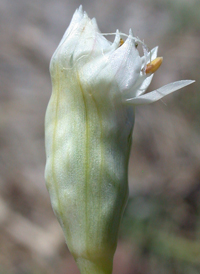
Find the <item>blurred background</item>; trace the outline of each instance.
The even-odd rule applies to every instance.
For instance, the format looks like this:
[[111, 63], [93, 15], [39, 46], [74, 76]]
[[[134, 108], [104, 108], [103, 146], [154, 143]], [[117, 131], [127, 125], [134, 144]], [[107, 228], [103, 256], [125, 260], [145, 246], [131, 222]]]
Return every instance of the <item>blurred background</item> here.
[[140, 37], [151, 48], [159, 44], [159, 55], [164, 57], [163, 66], [156, 72], [149, 91], [173, 81], [184, 79], [195, 79], [196, 83], [163, 99], [163, 100], [147, 106], [141, 106], [136, 109], [136, 119], [133, 137], [133, 143], [129, 169], [130, 198], [121, 227], [119, 240], [114, 262], [114, 274], [165, 274], [180, 273], [195, 274], [200, 273], [200, 84], [199, 80], [200, 70], [200, 0], [101, 0], [72, 0], [16, 0], [0, 0], [0, 163], [0, 274], [62, 274], [66, 273], [75, 274], [79, 273], [74, 261], [65, 244], [61, 229], [52, 211], [44, 179], [45, 156], [44, 145], [44, 117], [47, 104], [51, 94], [51, 86], [48, 68], [50, 59], [71, 19], [76, 8], [81, 4], [90, 17], [96, 17], [101, 32], [114, 32], [117, 28], [126, 34], [131, 26], [135, 35]]

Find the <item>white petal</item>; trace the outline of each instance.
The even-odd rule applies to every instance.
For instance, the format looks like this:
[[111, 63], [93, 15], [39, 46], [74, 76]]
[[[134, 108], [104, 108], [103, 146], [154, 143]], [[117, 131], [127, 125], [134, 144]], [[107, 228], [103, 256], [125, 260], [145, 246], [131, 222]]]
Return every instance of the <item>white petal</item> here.
[[153, 60], [157, 57], [158, 47], [157, 45], [156, 47], [154, 47], [150, 52], [149, 51], [147, 55], [142, 57], [142, 62], [143, 64], [142, 69], [147, 63], [151, 63], [149, 62]]
[[75, 62], [80, 59], [84, 58], [84, 60], [88, 60], [83, 62], [83, 59], [80, 65], [82, 66], [84, 62], [89, 62], [89, 59], [96, 57], [100, 54], [102, 55], [106, 52], [112, 51], [111, 50], [111, 42], [106, 39], [99, 31], [95, 18], [91, 19], [89, 19], [86, 13], [84, 13], [82, 18], [79, 22], [75, 24], [71, 32], [70, 32], [68, 36], [65, 36], [65, 38], [62, 43], [60, 47], [66, 52], [69, 57], [73, 54], [73, 61]]
[[97, 26], [94, 19], [92, 20], [89, 19], [86, 23], [81, 33], [79, 33], [78, 39], [75, 49], [74, 47], [73, 57], [75, 61], [82, 57], [86, 57], [87, 58], [87, 62], [92, 58], [96, 58], [99, 54], [103, 55], [104, 50], [110, 48], [111, 44], [101, 33], [97, 32]]
[[179, 81], [168, 84], [158, 89], [151, 92], [134, 98], [128, 99], [127, 98], [126, 103], [131, 104], [148, 104], [154, 102], [171, 93], [188, 85], [196, 81], [190, 80], [181, 80], [183, 81]]
[[111, 47], [115, 50], [118, 48], [119, 48], [120, 40], [120, 36], [119, 31], [117, 28], [115, 38]]
[[[87, 24], [91, 22], [86, 13], [83, 13], [81, 7], [75, 12], [71, 22], [73, 26], [70, 25], [66, 31], [53, 56], [52, 59], [57, 55], [60, 55], [63, 63], [63, 68], [68, 68], [68, 64], [69, 60], [74, 52], [76, 47], [79, 43], [80, 37], [83, 31]], [[62, 56], [66, 56], [63, 59]]]
[[131, 89], [129, 93], [128, 93], [126, 98], [130, 98], [130, 97], [134, 98], [139, 96], [145, 93], [145, 92], [149, 86], [151, 82], [154, 75], [155, 74], [151, 74], [151, 75], [147, 77], [147, 75], [140, 75], [140, 76], [135, 84]]
[[154, 75], [155, 74], [152, 74], [146, 78], [141, 85], [137, 91], [136, 97], [137, 96], [138, 96], [144, 93], [145, 93], [145, 92], [149, 86], [151, 82]]
[[65, 32], [58, 46], [59, 47], [64, 41], [67, 37], [69, 34], [70, 36], [70, 34], [77, 24], [79, 24], [83, 18], [84, 13], [83, 15], [82, 5], [80, 5], [80, 6], [75, 12], [73, 16], [69, 26]]
[[[144, 93], [145, 93], [145, 92], [149, 86], [153, 78], [154, 74], [152, 74], [149, 76], [146, 75], [146, 79], [144, 80], [140, 86], [138, 86], [136, 91], [134, 91], [136, 97], [137, 96], [138, 96]], [[143, 69], [146, 64], [150, 62], [150, 61], [155, 59], [157, 56], [158, 47], [159, 46], [155, 47], [146, 55], [148, 56], [143, 56], [142, 59], [142, 64], [143, 62], [142, 69]], [[141, 69], [141, 77], [143, 73]]]
[[131, 34], [129, 37], [122, 46], [121, 46], [110, 55], [109, 60], [109, 64], [111, 68], [111, 69], [115, 75], [115, 80], [117, 81], [119, 88], [122, 92], [131, 89], [131, 88], [136, 82], [140, 74], [141, 66], [141, 59], [139, 55], [138, 51], [135, 47], [134, 40], [133, 41]]
[[[95, 49], [93, 50], [101, 49], [103, 51], [109, 49], [110, 49], [110, 47], [112, 43], [105, 38], [101, 33], [98, 28], [98, 26], [95, 18], [94, 18], [90, 21], [92, 21], [92, 24], [94, 28], [95, 38]], [[87, 37], [86, 38], [87, 40]]]
[[158, 46], [154, 47], [148, 54], [147, 57], [147, 63], [153, 60], [157, 57]]

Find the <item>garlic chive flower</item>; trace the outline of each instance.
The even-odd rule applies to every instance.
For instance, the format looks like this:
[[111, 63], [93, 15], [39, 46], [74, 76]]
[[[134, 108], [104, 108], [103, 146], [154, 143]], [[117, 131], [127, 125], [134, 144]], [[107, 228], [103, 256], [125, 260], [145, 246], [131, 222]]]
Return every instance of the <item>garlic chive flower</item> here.
[[[51, 60], [50, 69], [52, 84], [52, 93], [47, 109], [45, 121], [45, 142], [47, 159], [45, 173], [46, 183], [50, 196], [53, 210], [57, 217], [63, 230], [68, 247], [73, 256], [82, 274], [111, 274], [114, 254], [116, 249], [119, 226], [128, 196], [128, 166], [134, 122], [134, 105], [151, 103], [174, 91], [194, 82], [190, 80], [179, 81], [169, 84], [149, 93], [145, 93], [152, 80], [154, 73], [162, 63], [162, 58], [157, 56], [158, 46], [148, 52], [146, 45], [130, 32], [126, 41], [122, 40], [122, 35], [117, 29], [113, 43], [109, 42], [99, 30], [95, 19], [90, 20], [80, 5], [74, 14], [72, 20]], [[139, 43], [143, 46], [144, 56], [140, 57], [137, 47]]]

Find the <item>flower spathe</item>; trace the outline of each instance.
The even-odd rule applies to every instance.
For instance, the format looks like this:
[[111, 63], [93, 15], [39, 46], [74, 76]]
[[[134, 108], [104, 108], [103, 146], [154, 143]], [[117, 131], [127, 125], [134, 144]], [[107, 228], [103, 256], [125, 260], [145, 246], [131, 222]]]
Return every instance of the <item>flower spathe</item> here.
[[[81, 7], [76, 11], [62, 39], [51, 60], [50, 69], [52, 84], [52, 95], [47, 109], [45, 121], [45, 142], [47, 159], [45, 173], [46, 183], [49, 191], [53, 209], [63, 229], [68, 247], [75, 259], [82, 274], [112, 274], [112, 262], [117, 243], [117, 238], [120, 222], [128, 198], [128, 164], [131, 145], [131, 139], [134, 122], [134, 110], [133, 105], [150, 103], [160, 99], [164, 96], [193, 82], [189, 80], [181, 81], [170, 84], [149, 93], [145, 93], [152, 80], [153, 72], [157, 70], [163, 59], [157, 56], [157, 47], [148, 52], [145, 45], [137, 38], [133, 36], [131, 30], [125, 42], [121, 39], [119, 31], [116, 31], [116, 35], [113, 43], [109, 42], [100, 32], [95, 19], [90, 20]], [[144, 49], [144, 56], [140, 57], [137, 48], [137, 43], [141, 43]]]

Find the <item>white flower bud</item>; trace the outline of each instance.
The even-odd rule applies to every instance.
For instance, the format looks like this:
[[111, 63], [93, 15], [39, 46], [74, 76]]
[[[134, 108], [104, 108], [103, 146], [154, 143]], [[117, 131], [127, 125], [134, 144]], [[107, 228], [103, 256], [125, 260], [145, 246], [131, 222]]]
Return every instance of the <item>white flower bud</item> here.
[[[79, 267], [82, 274], [110, 274], [112, 270], [112, 262], [117, 243], [117, 239], [120, 222], [128, 198], [128, 189], [127, 174], [134, 118], [134, 111], [133, 104], [147, 103], [158, 100], [165, 95], [192, 82], [193, 81], [182, 81], [171, 84], [151, 93], [144, 94], [152, 79], [153, 73], [161, 63], [161, 59], [157, 58], [157, 48], [153, 49], [150, 53], [146, 52], [144, 57], [140, 57], [137, 48], [138, 39], [129, 34], [128, 39], [123, 43], [117, 30], [114, 43], [111, 43], [99, 32], [95, 19], [89, 19], [81, 6], [75, 13], [69, 26], [51, 60], [50, 69], [53, 91], [46, 113], [45, 128], [45, 136], [47, 160], [45, 174], [47, 186], [51, 199], [53, 209], [63, 229], [67, 244]], [[151, 60], [155, 60], [150, 67]]]

